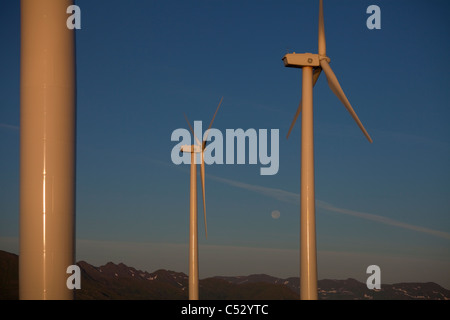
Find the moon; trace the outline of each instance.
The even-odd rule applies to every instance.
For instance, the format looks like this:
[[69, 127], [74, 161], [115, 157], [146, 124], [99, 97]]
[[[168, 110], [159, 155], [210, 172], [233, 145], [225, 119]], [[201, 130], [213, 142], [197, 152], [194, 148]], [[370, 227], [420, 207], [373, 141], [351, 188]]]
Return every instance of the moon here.
[[271, 217], [274, 219], [279, 219], [280, 217], [280, 211], [276, 210], [275, 210], [271, 212]]

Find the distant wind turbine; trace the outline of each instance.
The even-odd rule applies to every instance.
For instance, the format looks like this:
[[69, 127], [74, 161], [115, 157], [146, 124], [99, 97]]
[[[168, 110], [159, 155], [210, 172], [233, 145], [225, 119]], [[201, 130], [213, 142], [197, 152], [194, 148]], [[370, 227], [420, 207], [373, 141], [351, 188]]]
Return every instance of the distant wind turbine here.
[[212, 119], [208, 129], [205, 133], [204, 141], [200, 142], [196, 136], [192, 127], [186, 115], [184, 115], [194, 138], [197, 144], [189, 145], [183, 145], [181, 148], [181, 152], [186, 152], [191, 153], [190, 186], [190, 224], [189, 247], [189, 300], [198, 300], [198, 285], [199, 281], [198, 270], [198, 248], [197, 209], [197, 180], [196, 153], [200, 153], [201, 175], [202, 194], [204, 214], [205, 231], [205, 235], [207, 238], [206, 208], [205, 193], [205, 175], [204, 152], [206, 148], [208, 134], [224, 98], [222, 97]]
[[324, 71], [330, 88], [344, 105], [371, 144], [373, 141], [363, 126], [344, 93], [336, 77], [329, 64], [330, 59], [326, 54], [326, 47], [323, 12], [323, 1], [320, 0], [319, 9], [318, 54], [306, 53], [303, 54], [291, 53], [286, 54], [282, 59], [286, 67], [302, 68], [302, 98], [287, 135], [288, 138], [301, 111], [302, 111], [301, 154], [301, 191], [300, 195], [301, 209], [300, 267], [300, 298], [304, 300], [317, 300], [317, 268], [315, 222], [315, 201], [314, 178], [314, 153], [313, 130], [313, 87], [317, 81], [322, 70]]

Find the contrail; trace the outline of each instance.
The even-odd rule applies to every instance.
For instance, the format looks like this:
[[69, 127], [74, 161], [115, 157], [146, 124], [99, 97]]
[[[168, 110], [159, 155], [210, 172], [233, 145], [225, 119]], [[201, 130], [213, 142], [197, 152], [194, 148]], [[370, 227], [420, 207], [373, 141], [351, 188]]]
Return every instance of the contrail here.
[[321, 200], [317, 200], [316, 205], [321, 208], [326, 210], [340, 213], [357, 217], [385, 224], [415, 231], [429, 234], [446, 239], [450, 239], [450, 233], [445, 232], [431, 229], [402, 222], [378, 215], [346, 209], [336, 207]]
[[[450, 239], [450, 233], [444, 232], [406, 223], [375, 214], [368, 213], [341, 208], [340, 208], [321, 200], [316, 200], [316, 206], [327, 211], [335, 212], [360, 218], [384, 224], [427, 234], [446, 239]], [[259, 193], [260, 194], [271, 197], [283, 202], [300, 205], [300, 194], [295, 193], [276, 188], [272, 188], [249, 184], [215, 176], [209, 175], [209, 178], [239, 188]]]
[[209, 175], [209, 178], [213, 179], [220, 182], [239, 188], [247, 190], [256, 192], [263, 195], [269, 196], [278, 200], [284, 202], [292, 204], [299, 204], [299, 194], [298, 194], [280, 189], [272, 188], [248, 184], [241, 182], [211, 175]]
[[3, 123], [0, 123], [0, 128], [2, 128], [14, 130], [19, 130], [19, 126], [11, 125]]

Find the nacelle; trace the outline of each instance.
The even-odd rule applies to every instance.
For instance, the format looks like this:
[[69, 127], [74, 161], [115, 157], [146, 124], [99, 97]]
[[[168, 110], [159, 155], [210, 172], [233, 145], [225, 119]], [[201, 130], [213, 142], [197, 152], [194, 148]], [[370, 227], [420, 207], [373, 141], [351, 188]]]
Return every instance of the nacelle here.
[[301, 54], [293, 53], [289, 53], [291, 54], [286, 54], [282, 59], [284, 63], [285, 67], [289, 67], [300, 68], [307, 66], [317, 67], [320, 66], [319, 58], [319, 54], [305, 53]]

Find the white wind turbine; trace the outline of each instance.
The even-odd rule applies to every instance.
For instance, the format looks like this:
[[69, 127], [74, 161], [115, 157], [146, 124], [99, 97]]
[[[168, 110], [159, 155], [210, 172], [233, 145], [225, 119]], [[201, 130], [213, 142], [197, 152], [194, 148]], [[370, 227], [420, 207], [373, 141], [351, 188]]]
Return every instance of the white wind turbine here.
[[363, 126], [344, 93], [336, 77], [329, 64], [330, 59], [326, 54], [326, 46], [323, 13], [323, 1], [320, 0], [319, 9], [318, 54], [307, 53], [301, 54], [294, 53], [286, 54], [283, 58], [285, 67], [302, 68], [302, 98], [287, 135], [288, 138], [301, 110], [302, 111], [301, 128], [301, 186], [300, 201], [301, 205], [300, 270], [300, 298], [304, 300], [313, 300], [317, 299], [317, 268], [315, 222], [315, 201], [314, 178], [314, 153], [313, 130], [313, 87], [317, 81], [322, 70], [324, 71], [330, 88], [344, 105], [371, 144], [373, 141]]
[[181, 148], [181, 152], [187, 152], [191, 153], [190, 176], [190, 222], [189, 245], [189, 300], [198, 300], [199, 295], [198, 292], [199, 277], [198, 258], [198, 247], [197, 198], [197, 172], [196, 153], [200, 153], [201, 175], [202, 194], [204, 214], [205, 231], [205, 235], [207, 238], [206, 208], [205, 193], [205, 175], [204, 152], [206, 148], [207, 137], [216, 115], [221, 105], [223, 98], [222, 97], [212, 119], [208, 129], [205, 134], [202, 144], [196, 136], [186, 115], [184, 115], [193, 136], [195, 138], [196, 144], [190, 145], [183, 145]]

